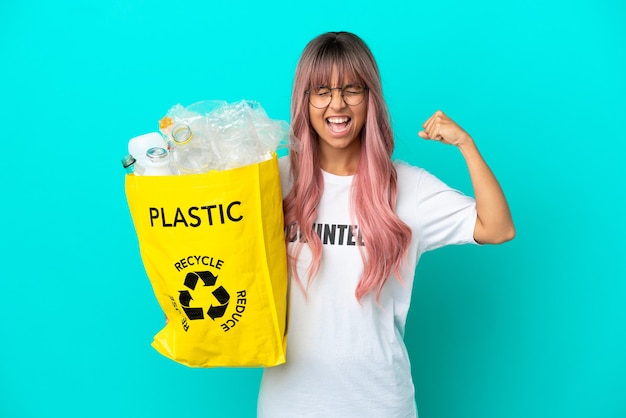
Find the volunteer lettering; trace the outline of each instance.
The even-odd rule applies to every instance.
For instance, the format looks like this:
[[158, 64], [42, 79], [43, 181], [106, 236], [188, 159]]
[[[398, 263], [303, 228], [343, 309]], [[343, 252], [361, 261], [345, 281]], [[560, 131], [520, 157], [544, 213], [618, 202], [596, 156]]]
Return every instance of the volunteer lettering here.
[[[364, 246], [363, 238], [358, 225], [336, 224], [326, 224], [314, 223], [312, 227], [313, 231], [320, 237], [323, 245], [354, 246]], [[297, 241], [304, 242], [306, 241], [296, 224], [293, 223], [285, 228], [285, 233], [289, 242], [293, 242]]]
[[241, 201], [234, 201], [228, 204], [221, 204], [202, 206], [198, 207], [194, 206], [184, 209], [179, 207], [174, 210], [172, 209], [149, 207], [149, 215], [151, 227], [177, 227], [181, 226], [188, 227], [198, 227], [204, 224], [210, 226], [217, 224], [224, 224], [227, 222], [238, 222], [243, 219], [243, 215], [238, 214], [237, 210], [241, 205]]

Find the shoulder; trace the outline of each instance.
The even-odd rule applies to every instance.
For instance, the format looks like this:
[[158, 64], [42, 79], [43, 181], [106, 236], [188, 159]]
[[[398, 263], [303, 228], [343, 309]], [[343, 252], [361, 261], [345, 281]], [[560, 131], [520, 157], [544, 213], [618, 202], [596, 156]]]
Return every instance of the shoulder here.
[[394, 165], [398, 176], [398, 183], [399, 187], [410, 187], [419, 190], [420, 193], [428, 193], [433, 190], [450, 189], [450, 187], [437, 177], [421, 167], [411, 165], [401, 161], [394, 161]]
[[420, 204], [437, 201], [441, 200], [447, 202], [448, 199], [456, 199], [464, 194], [451, 187], [443, 181], [423, 168], [415, 166], [402, 162], [393, 162], [396, 168], [398, 179], [398, 196], [403, 199], [407, 199], [414, 204]]
[[410, 164], [400, 160], [394, 160], [393, 164], [398, 174], [398, 178], [403, 177], [418, 176], [422, 174], [425, 170], [419, 167], [411, 165]]
[[429, 174], [422, 168], [417, 166], [411, 165], [407, 163], [402, 161], [397, 160], [393, 162], [396, 170], [398, 182], [398, 186], [400, 189], [413, 188], [417, 188], [418, 185], [423, 176]]

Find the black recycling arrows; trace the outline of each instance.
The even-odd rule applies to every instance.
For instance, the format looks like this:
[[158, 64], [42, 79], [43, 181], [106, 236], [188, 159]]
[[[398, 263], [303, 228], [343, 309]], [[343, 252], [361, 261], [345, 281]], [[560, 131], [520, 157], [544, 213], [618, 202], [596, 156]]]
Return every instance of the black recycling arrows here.
[[[220, 304], [216, 306], [211, 305], [207, 311], [207, 315], [214, 320], [221, 317], [225, 314], [230, 299], [230, 295], [223, 286], [220, 286], [211, 293]], [[215, 285], [218, 277], [209, 271], [202, 271], [198, 272], [188, 272], [184, 281], [184, 286], [193, 291], [196, 287], [199, 280], [203, 281], [205, 287]], [[188, 290], [179, 291], [179, 301], [185, 313], [190, 320], [204, 319], [204, 310], [200, 307], [191, 307], [190, 305], [193, 298], [191, 294]]]
[[213, 320], [220, 317], [224, 316], [230, 297], [227, 291], [221, 286], [212, 292], [212, 293], [221, 305], [215, 306], [211, 305], [207, 312], [207, 313]]
[[184, 285], [190, 289], [194, 290], [199, 278], [203, 281], [205, 286], [211, 286], [215, 285], [218, 276], [214, 276], [212, 272], [208, 271], [202, 271], [200, 272], [190, 272], [186, 274]]
[[179, 300], [185, 313], [190, 320], [204, 319], [203, 308], [191, 308], [189, 304], [191, 300], [193, 300], [190, 293], [186, 290], [182, 291], [179, 291], [180, 295], [179, 296]]

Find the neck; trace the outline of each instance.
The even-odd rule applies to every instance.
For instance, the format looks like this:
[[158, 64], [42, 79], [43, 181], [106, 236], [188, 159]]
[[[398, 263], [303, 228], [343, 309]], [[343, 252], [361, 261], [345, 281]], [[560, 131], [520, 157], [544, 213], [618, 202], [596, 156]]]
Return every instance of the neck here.
[[349, 151], [339, 152], [333, 149], [333, 152], [323, 152], [320, 156], [320, 166], [322, 170], [335, 175], [344, 176], [355, 175], [360, 156], [360, 147], [357, 151]]

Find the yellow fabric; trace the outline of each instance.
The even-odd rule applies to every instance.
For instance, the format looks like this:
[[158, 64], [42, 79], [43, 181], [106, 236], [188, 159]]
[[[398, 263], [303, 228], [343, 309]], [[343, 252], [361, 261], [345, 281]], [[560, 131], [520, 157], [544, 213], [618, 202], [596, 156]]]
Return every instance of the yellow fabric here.
[[139, 242], [141, 257], [156, 297], [168, 320], [166, 326], [155, 335], [152, 346], [166, 357], [191, 367], [244, 366], [271, 367], [285, 362], [287, 270], [281, 190], [277, 158], [275, 154], [271, 160], [236, 169], [192, 175], [168, 176], [126, 176], [126, 195]]

